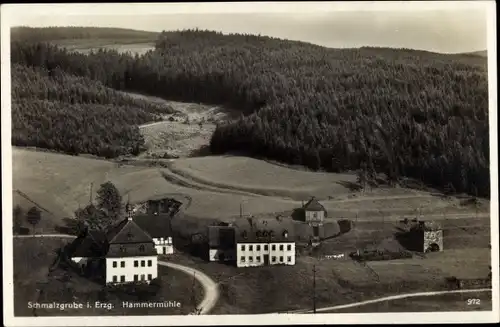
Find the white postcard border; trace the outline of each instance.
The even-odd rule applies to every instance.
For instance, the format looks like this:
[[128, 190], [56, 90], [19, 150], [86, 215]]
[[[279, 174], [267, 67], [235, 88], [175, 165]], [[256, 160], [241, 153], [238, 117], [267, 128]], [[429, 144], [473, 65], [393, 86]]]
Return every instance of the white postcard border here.
[[119, 325], [123, 326], [176, 325], [228, 325], [313, 324], [324, 324], [423, 323], [475, 323], [499, 321], [499, 268], [498, 201], [491, 201], [492, 286], [492, 303], [493, 311], [471, 312], [395, 313], [348, 313], [310, 314], [305, 315], [293, 314], [174, 316], [124, 316], [105, 317], [101, 316], [79, 317], [14, 317], [13, 302], [13, 272], [12, 211], [12, 175], [10, 67], [10, 26], [16, 26], [16, 15], [31, 16], [35, 18], [42, 15], [111, 15], [137, 15], [177, 13], [269, 13], [286, 12], [305, 13], [323, 11], [434, 10], [442, 9], [449, 10], [471, 8], [486, 8], [488, 15], [488, 66], [490, 135], [491, 199], [498, 199], [497, 108], [496, 13], [496, 5], [494, 1], [424, 1], [406, 2], [402, 1], [382, 2], [371, 1], [369, 2], [303, 2], [281, 3], [214, 3], [156, 4], [138, 3], [116, 4], [23, 4], [1, 5], [1, 66], [2, 86], [1, 90], [2, 134], [2, 212], [3, 255], [4, 323], [7, 326], [100, 326]]

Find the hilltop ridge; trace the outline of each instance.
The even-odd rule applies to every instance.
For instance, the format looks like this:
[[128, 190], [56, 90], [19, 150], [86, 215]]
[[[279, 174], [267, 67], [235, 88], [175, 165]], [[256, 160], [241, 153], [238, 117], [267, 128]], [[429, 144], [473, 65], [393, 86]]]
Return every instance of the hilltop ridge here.
[[[402, 176], [413, 177], [431, 185], [456, 191], [484, 195], [489, 194], [489, 156], [488, 95], [486, 59], [478, 56], [437, 54], [424, 51], [368, 48], [350, 49], [330, 49], [305, 43], [262, 36], [235, 34], [226, 35], [211, 31], [186, 30], [160, 33], [154, 50], [137, 57], [110, 51], [101, 51], [87, 55], [71, 53], [59, 48], [41, 45], [14, 45], [12, 54], [13, 62], [30, 66], [59, 67], [67, 73], [95, 79], [112, 88], [146, 94], [172, 100], [230, 106], [239, 110], [242, 116], [232, 122], [218, 124], [211, 140], [211, 151], [216, 154], [244, 151], [246, 155], [335, 172], [361, 169], [368, 180], [376, 173], [384, 173], [392, 185]], [[42, 50], [48, 55], [39, 57]]]

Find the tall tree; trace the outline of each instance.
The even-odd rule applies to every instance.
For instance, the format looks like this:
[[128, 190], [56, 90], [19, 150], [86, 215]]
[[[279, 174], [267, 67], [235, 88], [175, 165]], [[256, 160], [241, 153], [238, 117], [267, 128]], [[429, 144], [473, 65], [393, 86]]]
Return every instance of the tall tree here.
[[75, 231], [78, 235], [86, 229], [86, 228], [100, 230], [104, 230], [108, 228], [114, 221], [101, 210], [91, 203], [85, 207], [75, 211], [76, 222], [75, 227]]
[[108, 181], [108, 182], [102, 184], [97, 192], [97, 198], [96, 196], [97, 203], [96, 208], [102, 211], [106, 217], [106, 218], [111, 224], [115, 222], [119, 219], [122, 214], [123, 210], [122, 202], [122, 198], [117, 188], [112, 182]]
[[41, 216], [41, 210], [39, 209], [35, 206], [34, 206], [30, 208], [26, 215], [26, 219], [29, 224], [32, 225], [33, 231], [33, 236], [35, 233], [35, 229], [36, 225], [38, 225], [42, 217]]

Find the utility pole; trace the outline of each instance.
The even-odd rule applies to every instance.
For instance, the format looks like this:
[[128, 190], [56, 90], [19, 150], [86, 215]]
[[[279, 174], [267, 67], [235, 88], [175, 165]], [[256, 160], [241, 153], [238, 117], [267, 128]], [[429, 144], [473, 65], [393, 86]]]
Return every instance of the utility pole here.
[[193, 275], [193, 280], [191, 292], [191, 299], [194, 309], [195, 313], [197, 310], [195, 294], [195, 290], [196, 276], [195, 278], [196, 272], [194, 272]]
[[316, 313], [316, 269], [314, 264], [313, 269], [313, 313]]
[[90, 191], [89, 200], [89, 204], [91, 204], [93, 200], [93, 182], [91, 182], [90, 185]]

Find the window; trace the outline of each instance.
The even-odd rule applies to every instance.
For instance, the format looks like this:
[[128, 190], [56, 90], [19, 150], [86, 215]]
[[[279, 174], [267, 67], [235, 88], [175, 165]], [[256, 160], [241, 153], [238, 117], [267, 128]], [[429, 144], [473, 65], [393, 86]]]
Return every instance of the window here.
[[120, 278], [121, 283], [122, 282], [125, 282], [125, 277], [123, 274]]
[[138, 276], [136, 273], [134, 276], [134, 281], [137, 282], [138, 280]]
[[278, 262], [283, 262], [283, 256], [280, 256], [280, 261]]
[[276, 246], [274, 245], [272, 245], [272, 250], [275, 251], [276, 250]]
[[113, 282], [117, 282], [117, 280], [118, 280], [116, 275], [114, 276], [113, 277]]
[[166, 254], [167, 250], [166, 252], [166, 247], [163, 247], [163, 254]]
[[268, 245], [264, 245], [264, 251], [268, 251]]
[[287, 250], [290, 251], [291, 251], [292, 248], [291, 245], [287, 245]]
[[144, 281], [145, 279], [145, 275], [143, 274], [141, 274], [141, 281]]
[[148, 274], [148, 280], [152, 280], [152, 274]]
[[257, 251], [260, 251], [261, 249], [260, 245], [257, 245], [256, 248]]
[[123, 269], [125, 266], [125, 261], [121, 261], [120, 265]]
[[141, 260], [141, 267], [145, 267], [145, 260]]
[[252, 262], [253, 262], [253, 257], [251, 256], [249, 256], [249, 261]]
[[113, 264], [113, 268], [116, 268], [117, 266], [117, 261], [113, 261], [112, 266]]
[[280, 245], [279, 248], [280, 251], [283, 251], [284, 247], [283, 245]]
[[256, 259], [257, 262], [260, 262], [260, 256], [257, 256]]
[[240, 260], [241, 262], [245, 262], [245, 257], [243, 256], [241, 256]]
[[148, 267], [151, 267], [152, 265], [152, 260], [148, 260]]
[[241, 245], [241, 250], [244, 251], [245, 251], [245, 245]]
[[272, 256], [272, 262], [276, 262], [276, 257], [274, 256]]
[[134, 260], [134, 267], [138, 267], [139, 266], [138, 261], [139, 260]]
[[288, 256], [287, 258], [288, 262], [291, 262], [291, 256]]
[[249, 245], [249, 251], [253, 251], [253, 246], [251, 245]]
[[144, 245], [140, 245], [139, 250], [139, 251], [144, 252], [145, 250], [145, 249]]

